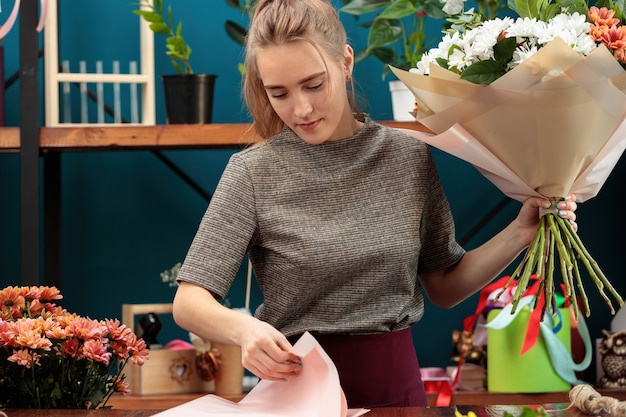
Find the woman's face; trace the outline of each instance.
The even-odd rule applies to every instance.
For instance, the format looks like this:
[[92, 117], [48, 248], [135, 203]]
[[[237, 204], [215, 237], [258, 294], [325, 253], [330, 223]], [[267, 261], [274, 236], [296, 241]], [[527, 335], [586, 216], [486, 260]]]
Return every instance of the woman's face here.
[[347, 44], [344, 53], [344, 62], [339, 63], [327, 55], [321, 56], [313, 46], [303, 40], [278, 46], [267, 47], [259, 51], [256, 58], [259, 74], [270, 102], [274, 110], [287, 126], [308, 143], [315, 144], [342, 139], [354, 135], [360, 125], [354, 118], [348, 101], [346, 82], [351, 75], [353, 62], [353, 51]]

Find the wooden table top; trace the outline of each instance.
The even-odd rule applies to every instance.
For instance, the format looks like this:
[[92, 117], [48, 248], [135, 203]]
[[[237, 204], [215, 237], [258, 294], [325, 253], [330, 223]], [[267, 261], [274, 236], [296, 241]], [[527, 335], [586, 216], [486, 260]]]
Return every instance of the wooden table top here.
[[[490, 406], [466, 406], [444, 407], [417, 407], [395, 408], [381, 408], [373, 409], [364, 416], [369, 417], [455, 417], [455, 411], [459, 411], [465, 415], [470, 411], [474, 411], [478, 417], [502, 417], [506, 411], [516, 417], [521, 414], [524, 406], [496, 405]], [[96, 410], [39, 410], [3, 409], [8, 417], [150, 417], [163, 410], [146, 409], [142, 410], [124, 409]], [[568, 408], [568, 403], [543, 404], [544, 409], [550, 410], [550, 417], [586, 417], [588, 416], [573, 408]], [[207, 417], [211, 415], [211, 411], [207, 410]]]

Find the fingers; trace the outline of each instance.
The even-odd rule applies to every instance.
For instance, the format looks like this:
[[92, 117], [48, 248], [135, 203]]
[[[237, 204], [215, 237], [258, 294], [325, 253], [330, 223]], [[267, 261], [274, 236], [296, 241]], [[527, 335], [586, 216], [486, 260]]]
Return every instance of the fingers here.
[[574, 230], [578, 231], [578, 226], [576, 222], [577, 217], [575, 211], [577, 210], [576, 195], [574, 194], [570, 194], [562, 199], [562, 200], [555, 203], [546, 198], [536, 198], [532, 197], [527, 200], [524, 209], [527, 207], [532, 210], [532, 211], [526, 211], [527, 214], [536, 219], [536, 214], [532, 213], [536, 206], [543, 210], [548, 210], [562, 218], [568, 220]]
[[261, 379], [280, 381], [285, 381], [294, 376], [298, 376], [302, 368], [302, 363], [299, 357], [287, 351], [282, 350], [276, 343], [269, 343], [265, 340], [262, 342], [249, 346], [243, 353], [243, 363], [245, 367]]
[[561, 201], [556, 202], [553, 206], [547, 199], [543, 200], [545, 204], [544, 208], [548, 208], [552, 207], [555, 211], [556, 210], [555, 214], [564, 219], [568, 220], [574, 230], [577, 231], [578, 227], [576, 221], [577, 216], [575, 212], [577, 208], [576, 198], [576, 194], [570, 194]]
[[557, 203], [556, 206], [557, 210], [557, 214], [561, 217], [569, 221], [575, 231], [577, 231], [578, 227], [575, 221], [577, 217], [575, 211], [577, 208], [576, 198], [575, 194], [569, 194], [564, 200]]

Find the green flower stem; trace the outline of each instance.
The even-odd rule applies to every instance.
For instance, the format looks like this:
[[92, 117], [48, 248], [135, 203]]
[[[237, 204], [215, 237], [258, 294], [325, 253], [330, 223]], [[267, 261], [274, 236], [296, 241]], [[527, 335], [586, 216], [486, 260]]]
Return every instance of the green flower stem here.
[[[541, 317], [543, 318], [550, 305], [552, 307], [554, 303], [554, 280], [553, 276], [554, 270], [554, 256], [550, 256], [554, 251], [556, 239], [550, 228], [548, 228], [546, 234], [548, 234], [548, 238], [549, 242], [547, 248], [546, 260], [547, 266], [543, 264], [543, 270], [545, 274], [545, 280], [541, 280], [544, 284], [544, 305], [543, 305]], [[537, 293], [541, 295], [541, 292]]]
[[[573, 269], [573, 277], [569, 278], [572, 280], [572, 287], [574, 279], [581, 295], [581, 298], [583, 302], [583, 310], [587, 316], [590, 311], [589, 300], [583, 287], [582, 279], [579, 268], [576, 262]], [[575, 309], [575, 317], [578, 318], [578, 309]], [[573, 301], [576, 298], [572, 298]], [[573, 248], [570, 249], [573, 251]]]
[[119, 367], [118, 366], [117, 374], [112, 378], [110, 387], [106, 393], [102, 401], [100, 406], [96, 408], [104, 408], [115, 391], [115, 388], [119, 382], [125, 378], [123, 371], [127, 364], [130, 357], [126, 357]]
[[[553, 213], [549, 213], [541, 217], [537, 231], [521, 262], [516, 268], [504, 287], [498, 294], [496, 300], [519, 277], [516, 290], [511, 302], [513, 306], [512, 313], [516, 310], [518, 303], [526, 291], [531, 273], [533, 273], [540, 279], [538, 295], [543, 293], [545, 301], [543, 308], [542, 320], [545, 313], [550, 309], [556, 309], [554, 294], [555, 285], [554, 280], [554, 272], [556, 265], [555, 256], [559, 256], [559, 265], [566, 293], [572, 303], [576, 302], [578, 292], [583, 303], [584, 312], [587, 318], [590, 314], [589, 300], [584, 288], [578, 262], [582, 262], [585, 266], [599, 293], [608, 306], [612, 314], [616, 312], [606, 291], [622, 306], [624, 302], [613, 286], [584, 246], [580, 238], [573, 229], [568, 221]], [[538, 307], [537, 299], [533, 307]]]
[[35, 400], [37, 404], [37, 408], [41, 410], [41, 396], [39, 391], [39, 387], [37, 383], [37, 380], [35, 372], [35, 354], [34, 350], [31, 354], [33, 360], [31, 366], [31, 374], [32, 382], [35, 393]]
[[[595, 284], [600, 294], [610, 308], [612, 314], [616, 313], [609, 298], [603, 289], [608, 289], [611, 294], [618, 302], [621, 307], [624, 303], [623, 299], [617, 292], [599, 267], [596, 261], [593, 259], [584, 246], [578, 235], [574, 232], [569, 223], [563, 219], [560, 219], [560, 223], [561, 227], [565, 232], [573, 247], [577, 252], [581, 261], [583, 262]], [[591, 312], [586, 312], [587, 317]]]
[[[537, 232], [535, 236], [528, 251], [527, 250], [528, 256], [525, 263], [522, 274], [519, 280], [512, 302], [513, 305], [511, 313], [515, 313], [518, 304], [520, 300], [528, 285], [529, 279], [533, 271], [536, 266], [535, 260], [536, 256], [536, 251], [539, 246], [539, 242], [541, 241], [541, 233]], [[518, 274], [513, 274], [512, 277], [513, 279]]]

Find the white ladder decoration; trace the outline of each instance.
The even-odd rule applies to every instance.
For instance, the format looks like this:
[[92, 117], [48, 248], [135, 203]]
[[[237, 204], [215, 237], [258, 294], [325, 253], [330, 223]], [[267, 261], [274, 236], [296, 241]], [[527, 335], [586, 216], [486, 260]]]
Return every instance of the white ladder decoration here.
[[[126, 74], [112, 73], [73, 73], [68, 70], [59, 73], [59, 65], [57, 0], [49, 0], [47, 17], [44, 34], [44, 72], [45, 94], [45, 125], [50, 127], [67, 126], [96, 126], [100, 125], [113, 126], [123, 124], [117, 116], [112, 123], [102, 123], [100, 116], [98, 122], [90, 123], [83, 120], [79, 123], [65, 122], [60, 121], [60, 99], [59, 95], [60, 85], [65, 88], [70, 83], [78, 83], [82, 86], [87, 83], [106, 84], [112, 84], [117, 88], [121, 84], [129, 84], [131, 89], [131, 101], [136, 95], [132, 92], [137, 85], [141, 86], [141, 120], [137, 122], [125, 123], [124, 125], [134, 124], [149, 125], [155, 125], [155, 88], [154, 57], [154, 36], [147, 23], [138, 15], [140, 42], [140, 73], [130, 73]], [[99, 96], [98, 106], [103, 106]], [[137, 106], [135, 101], [133, 107]]]

